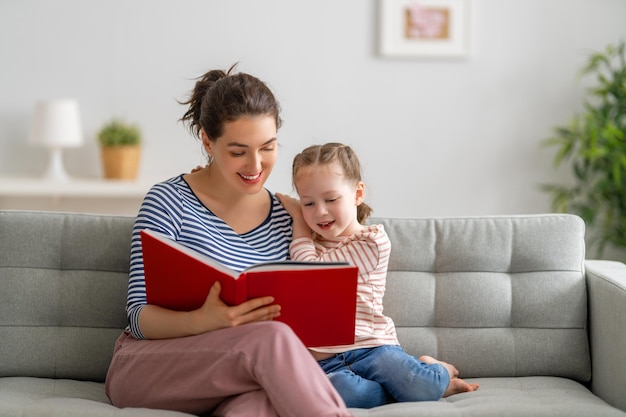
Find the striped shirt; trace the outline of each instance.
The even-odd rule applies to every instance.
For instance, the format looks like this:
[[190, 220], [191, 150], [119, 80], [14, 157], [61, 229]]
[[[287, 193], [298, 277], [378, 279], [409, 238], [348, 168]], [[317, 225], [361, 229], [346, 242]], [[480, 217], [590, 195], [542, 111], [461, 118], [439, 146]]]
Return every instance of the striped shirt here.
[[240, 235], [201, 203], [181, 175], [154, 185], [145, 196], [134, 224], [131, 246], [129, 284], [126, 310], [129, 322], [128, 329], [136, 339], [144, 339], [138, 320], [140, 311], [147, 303], [140, 235], [140, 230], [147, 229], [159, 232], [182, 244], [208, 256], [233, 269], [239, 271], [259, 262], [283, 260], [288, 258], [288, 250], [292, 235], [292, 219], [275, 196], [268, 192], [268, 197], [272, 202], [270, 211], [264, 222], [251, 231]]
[[326, 239], [319, 235], [312, 239], [304, 237], [293, 240], [290, 246], [291, 258], [295, 260], [308, 261], [345, 261], [359, 268], [359, 276], [357, 290], [357, 301], [355, 343], [351, 345], [331, 346], [311, 349], [319, 352], [338, 353], [359, 348], [374, 347], [382, 345], [399, 345], [393, 320], [383, 314], [383, 298], [385, 290], [388, 264], [391, 247], [391, 243], [382, 225], [370, 225], [359, 232], [348, 237], [341, 237], [330, 239]]

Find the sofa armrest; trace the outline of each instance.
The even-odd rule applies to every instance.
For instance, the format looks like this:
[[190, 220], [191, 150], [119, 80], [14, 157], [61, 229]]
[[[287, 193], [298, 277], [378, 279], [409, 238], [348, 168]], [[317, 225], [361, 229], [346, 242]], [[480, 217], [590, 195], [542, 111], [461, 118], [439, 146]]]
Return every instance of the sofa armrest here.
[[626, 265], [620, 262], [596, 260], [586, 260], [585, 267], [587, 280], [589, 301], [588, 305], [590, 344], [592, 363], [592, 375], [591, 388], [594, 393], [610, 404], [626, 411], [626, 396], [624, 396], [624, 387], [626, 387], [626, 362], [623, 357], [626, 350]]

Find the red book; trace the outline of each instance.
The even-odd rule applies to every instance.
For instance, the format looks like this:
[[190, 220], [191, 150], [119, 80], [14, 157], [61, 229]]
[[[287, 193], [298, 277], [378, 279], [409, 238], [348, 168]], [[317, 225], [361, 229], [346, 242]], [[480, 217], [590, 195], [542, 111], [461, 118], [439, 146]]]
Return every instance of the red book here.
[[355, 336], [356, 295], [358, 267], [342, 262], [310, 262], [282, 261], [257, 264], [239, 273], [219, 263], [214, 260], [160, 234], [142, 229], [141, 234], [147, 302], [173, 310], [190, 311], [202, 306], [213, 283], [218, 280], [221, 286], [220, 298], [229, 305], [237, 305], [249, 299], [264, 296], [274, 296], [276, 304], [281, 305], [281, 314], [276, 320], [288, 324], [307, 347], [312, 347], [353, 344]]

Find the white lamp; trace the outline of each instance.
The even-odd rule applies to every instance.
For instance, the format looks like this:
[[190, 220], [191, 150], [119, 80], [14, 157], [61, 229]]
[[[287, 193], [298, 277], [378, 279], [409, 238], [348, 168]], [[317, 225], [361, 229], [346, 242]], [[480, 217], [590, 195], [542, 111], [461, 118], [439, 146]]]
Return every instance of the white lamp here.
[[51, 151], [48, 167], [44, 175], [45, 180], [63, 181], [69, 179], [62, 162], [62, 147], [76, 147], [82, 145], [83, 137], [78, 105], [76, 100], [68, 99], [66, 100], [59, 100], [41, 101], [36, 104], [33, 119], [30, 140], [32, 144], [48, 147]]

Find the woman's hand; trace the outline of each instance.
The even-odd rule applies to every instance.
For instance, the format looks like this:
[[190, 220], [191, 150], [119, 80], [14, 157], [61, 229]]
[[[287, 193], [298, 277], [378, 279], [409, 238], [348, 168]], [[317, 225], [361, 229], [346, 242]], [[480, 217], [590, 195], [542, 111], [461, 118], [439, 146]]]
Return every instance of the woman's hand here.
[[217, 281], [212, 287], [202, 307], [191, 312], [171, 310], [154, 305], [147, 305], [142, 308], [139, 318], [139, 325], [144, 336], [149, 339], [159, 339], [183, 337], [204, 333], [223, 328], [232, 327], [256, 321], [271, 320], [279, 316], [281, 307], [277, 305], [271, 305], [274, 301], [273, 297], [261, 297], [249, 300], [237, 306], [228, 306], [219, 297], [221, 287]]
[[278, 305], [272, 305], [274, 298], [270, 296], [257, 298], [249, 300], [236, 306], [229, 306], [220, 299], [221, 285], [217, 280], [211, 288], [204, 305], [199, 309], [193, 312], [192, 316], [194, 333], [198, 334], [222, 328], [232, 327], [251, 322], [271, 320], [279, 316], [281, 307]]
[[293, 220], [293, 239], [304, 237], [311, 238], [312, 231], [310, 227], [305, 221], [300, 203], [300, 200], [294, 198], [281, 193], [275, 193], [276, 196], [287, 211], [291, 216]]
[[280, 193], [275, 193], [276, 197], [278, 198], [280, 202], [287, 211], [292, 217], [302, 217], [302, 211], [299, 200], [287, 195]]

